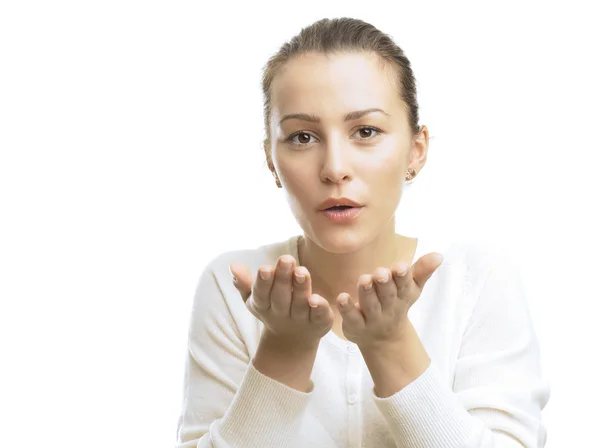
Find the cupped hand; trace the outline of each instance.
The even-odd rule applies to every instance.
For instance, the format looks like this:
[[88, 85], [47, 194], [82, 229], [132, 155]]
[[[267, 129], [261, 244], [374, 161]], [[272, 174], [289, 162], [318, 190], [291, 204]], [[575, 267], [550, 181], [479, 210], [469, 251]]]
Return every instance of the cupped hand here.
[[441, 264], [444, 258], [438, 260], [435, 252], [422, 257], [410, 267], [403, 263], [399, 263], [392, 265], [391, 269], [379, 267], [373, 274], [365, 274], [360, 277], [358, 283], [358, 303], [354, 303], [349, 294], [345, 293], [338, 295], [336, 303], [343, 319], [342, 329], [346, 338], [364, 348], [402, 340], [408, 328], [408, 311], [420, 296], [425, 284]]
[[320, 295], [312, 293], [311, 279], [309, 271], [304, 266], [296, 266], [295, 258], [290, 255], [283, 255], [278, 258], [275, 266], [265, 265], [260, 267], [255, 278], [245, 265], [238, 263], [231, 263], [230, 268], [234, 283], [246, 305], [247, 309], [258, 319], [262, 321], [266, 330], [276, 337], [289, 343], [303, 345], [314, 345], [330, 330], [334, 319], [334, 314], [327, 300]]

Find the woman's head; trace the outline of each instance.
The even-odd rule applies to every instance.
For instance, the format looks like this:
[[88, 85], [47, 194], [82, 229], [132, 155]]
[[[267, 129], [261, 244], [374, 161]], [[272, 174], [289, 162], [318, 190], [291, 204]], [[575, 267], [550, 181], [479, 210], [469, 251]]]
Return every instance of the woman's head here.
[[[333, 252], [344, 252], [357, 249], [385, 230], [394, 229], [394, 214], [401, 197], [406, 173], [409, 167], [418, 172], [426, 161], [428, 142], [428, 128], [418, 126], [419, 116], [415, 82], [410, 63], [402, 51], [390, 38], [371, 25], [359, 20], [343, 18], [321, 20], [304, 29], [269, 60], [264, 70], [263, 85], [266, 138], [264, 147], [269, 169], [284, 188], [294, 215], [306, 235], [322, 247]], [[331, 197], [346, 197], [364, 206], [351, 223], [335, 224], [320, 210], [322, 202]]]

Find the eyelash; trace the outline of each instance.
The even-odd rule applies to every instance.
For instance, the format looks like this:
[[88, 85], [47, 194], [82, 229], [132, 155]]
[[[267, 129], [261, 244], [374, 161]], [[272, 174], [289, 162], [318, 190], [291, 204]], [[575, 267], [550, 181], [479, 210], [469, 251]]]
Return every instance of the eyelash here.
[[[296, 143], [292, 141], [295, 137], [304, 134], [311, 136], [313, 135], [305, 131], [300, 131], [293, 134], [286, 139], [286, 142], [291, 144], [295, 146], [305, 146], [311, 143]], [[379, 129], [371, 126], [363, 126], [357, 129], [355, 133], [356, 133], [364, 129], [369, 129], [374, 131], [374, 136], [364, 139], [360, 139], [358, 140], [366, 141], [371, 140], [384, 132]]]

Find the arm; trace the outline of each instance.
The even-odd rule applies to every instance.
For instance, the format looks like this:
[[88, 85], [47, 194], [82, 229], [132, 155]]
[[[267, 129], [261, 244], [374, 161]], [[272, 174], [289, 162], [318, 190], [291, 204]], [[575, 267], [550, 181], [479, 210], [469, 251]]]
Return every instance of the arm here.
[[[444, 381], [435, 364], [415, 361], [413, 353], [419, 359], [424, 350], [418, 338], [410, 340], [405, 347], [396, 347], [393, 367], [376, 354], [370, 362], [378, 382], [374, 389], [384, 391], [383, 398], [373, 394], [374, 401], [387, 422], [399, 447], [414, 448], [418, 447], [439, 448], [463, 447], [498, 448], [536, 448], [545, 446], [546, 432], [541, 419], [541, 412], [549, 399], [550, 387], [541, 378], [539, 343], [533, 329], [520, 276], [515, 266], [508, 257], [499, 257], [495, 261], [479, 297], [464, 335], [457, 363], [453, 391]], [[400, 379], [392, 377], [400, 371]]]
[[314, 364], [318, 348], [318, 341], [310, 346], [302, 347], [298, 344], [292, 345], [280, 342], [275, 335], [272, 335], [265, 330], [263, 330], [257, 352], [253, 360], [254, 368], [264, 375], [301, 392], [311, 392], [313, 388], [313, 384], [310, 378]]
[[[216, 259], [203, 272], [196, 290], [188, 338], [188, 350], [185, 367], [183, 406], [177, 428], [177, 448], [201, 447], [205, 448], [256, 447], [289, 446], [299, 430], [300, 422], [312, 393], [299, 391], [261, 373], [254, 367], [243, 339], [222, 292], [225, 285], [220, 285], [212, 267], [221, 260]], [[277, 355], [261, 342], [259, 350], [276, 366]], [[291, 384], [306, 384], [304, 376], [297, 380], [281, 369], [285, 378], [291, 380]], [[291, 365], [290, 360], [285, 358], [286, 365]]]

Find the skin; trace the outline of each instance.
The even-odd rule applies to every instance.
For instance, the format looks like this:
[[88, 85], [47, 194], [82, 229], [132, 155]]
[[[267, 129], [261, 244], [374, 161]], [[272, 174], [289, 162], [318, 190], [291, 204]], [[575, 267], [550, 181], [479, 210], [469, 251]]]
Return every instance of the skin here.
[[[265, 265], [259, 270], [268, 277], [255, 276], [243, 265], [234, 262], [230, 267], [236, 285], [249, 310], [266, 325], [253, 364], [263, 373], [300, 390], [308, 390], [313, 363], [320, 338], [331, 329], [340, 337], [355, 342], [361, 351], [373, 378], [378, 396], [388, 396], [400, 390], [420, 375], [429, 365], [430, 360], [407, 316], [408, 309], [418, 298], [426, 282], [442, 262], [433, 253], [425, 255], [412, 265], [416, 240], [395, 233], [394, 214], [401, 198], [405, 175], [409, 166], [418, 173], [426, 163], [429, 138], [425, 125], [416, 136], [411, 133], [407, 113], [392, 79], [393, 72], [381, 65], [376, 55], [368, 53], [345, 53], [327, 56], [320, 54], [303, 55], [288, 62], [273, 80], [269, 143], [267, 157], [282, 185], [292, 212], [305, 233], [299, 248], [300, 267], [289, 254], [279, 258], [275, 267]], [[320, 204], [329, 197], [348, 197], [363, 206], [359, 216], [350, 224], [333, 224], [319, 210]], [[345, 121], [345, 114], [374, 108], [384, 111], [364, 113]], [[319, 119], [318, 123], [299, 117], [285, 118], [294, 114], [307, 114]]]

